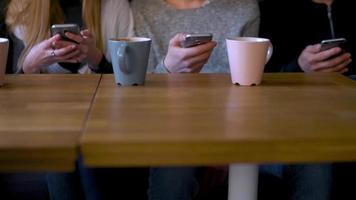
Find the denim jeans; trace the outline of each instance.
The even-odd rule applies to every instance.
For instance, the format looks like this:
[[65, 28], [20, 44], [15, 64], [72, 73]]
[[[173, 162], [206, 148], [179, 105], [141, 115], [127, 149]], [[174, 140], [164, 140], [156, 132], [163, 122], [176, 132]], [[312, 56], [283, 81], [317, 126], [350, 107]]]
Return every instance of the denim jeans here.
[[351, 75], [348, 77], [354, 80], [356, 80], [356, 75]]
[[149, 200], [190, 200], [194, 198], [197, 194], [199, 190], [198, 175], [200, 168], [196, 167], [163, 167], [161, 168], [151, 168], [150, 170], [149, 185], [149, 189], [148, 193], [149, 197]]
[[[267, 174], [279, 181], [273, 181], [273, 185], [270, 185], [271, 181], [267, 180], [266, 176], [260, 176], [259, 186], [265, 187], [269, 183], [268, 187], [273, 189], [267, 193], [261, 192], [259, 194], [259, 199], [308, 200], [329, 200], [331, 195], [332, 174], [331, 165], [327, 164], [302, 164], [300, 165], [264, 165], [260, 167], [260, 174]], [[149, 200], [190, 200], [195, 198], [199, 191], [199, 171], [202, 168], [194, 167], [167, 167], [165, 168], [153, 168], [150, 170], [149, 187]], [[263, 196], [268, 196], [267, 198]]]
[[83, 162], [80, 158], [77, 164], [77, 170], [73, 173], [47, 173], [47, 182], [50, 193], [50, 199], [57, 200], [76, 200], [84, 199], [89, 200], [122, 199], [147, 199], [148, 177], [148, 168], [88, 168], [83, 165]]
[[85, 199], [82, 190], [80, 180], [78, 174], [74, 172], [72, 173], [60, 173], [50, 172], [52, 173], [47, 173], [47, 183], [49, 195], [49, 199], [52, 200], [80, 200]]
[[[266, 173], [271, 175], [279, 179], [283, 183], [279, 185], [285, 188], [286, 199], [295, 200], [329, 200], [331, 196], [332, 176], [332, 169], [331, 164], [301, 164], [297, 165], [264, 165], [260, 167], [260, 173]], [[281, 189], [276, 187], [274, 191], [281, 191]], [[259, 184], [263, 184], [263, 179]]]

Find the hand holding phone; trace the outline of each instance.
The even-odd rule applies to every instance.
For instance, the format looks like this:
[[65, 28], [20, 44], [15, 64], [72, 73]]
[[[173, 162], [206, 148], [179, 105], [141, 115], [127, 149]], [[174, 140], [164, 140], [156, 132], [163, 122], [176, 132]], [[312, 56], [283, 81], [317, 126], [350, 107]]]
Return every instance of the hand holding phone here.
[[65, 33], [69, 32], [78, 35], [80, 35], [80, 29], [78, 25], [76, 24], [53, 24], [51, 28], [51, 32], [52, 36], [58, 34], [61, 36], [62, 40], [64, 40], [76, 43], [78, 43], [66, 37]]
[[[170, 40], [167, 53], [163, 61], [163, 65], [166, 70], [171, 73], [198, 73], [207, 62], [212, 52], [216, 45], [216, 42], [210, 40], [210, 34], [206, 44], [196, 46], [193, 48], [182, 48], [183, 46], [187, 47], [191, 45], [184, 45], [182, 41], [191, 41], [187, 39], [186, 34], [178, 33]], [[194, 39], [192, 43], [193, 46], [201, 42], [194, 42]], [[193, 38], [192, 36], [188, 38]]]
[[[308, 72], [336, 72], [343, 73], [347, 71], [347, 66], [351, 61], [351, 54], [344, 51], [343, 46], [346, 41], [344, 38], [336, 38], [338, 39], [323, 40], [320, 44], [310, 45], [306, 47], [298, 57], [298, 64], [303, 71]], [[335, 47], [339, 47], [342, 49], [335, 49]]]
[[205, 33], [207, 34], [186, 34], [183, 41], [182, 40], [181, 45], [183, 48], [187, 48], [192, 47], [212, 41], [213, 35], [209, 33]]

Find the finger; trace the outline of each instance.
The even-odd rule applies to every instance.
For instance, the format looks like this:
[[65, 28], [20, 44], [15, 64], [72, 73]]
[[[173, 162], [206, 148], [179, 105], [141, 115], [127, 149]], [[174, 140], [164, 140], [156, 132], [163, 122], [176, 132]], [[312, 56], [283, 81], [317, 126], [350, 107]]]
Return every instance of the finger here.
[[192, 70], [189, 72], [194, 73], [199, 73], [202, 69], [206, 63], [206, 61], [201, 61], [203, 62], [195, 63], [190, 69]]
[[202, 54], [192, 57], [187, 60], [188, 63], [190, 63], [190, 65], [193, 65], [197, 63], [203, 62], [207, 62], [212, 52], [211, 49], [210, 51], [204, 52]]
[[[199, 73], [203, 67], [207, 62], [210, 55], [210, 52], [206, 58], [199, 61], [197, 60], [193, 63], [186, 62], [186, 61], [182, 64], [180, 69], [178, 69], [178, 72], [183, 73]], [[206, 56], [205, 54], [204, 56]]]
[[65, 33], [66, 37], [67, 37], [72, 40], [78, 43], [81, 43], [83, 39], [81, 36], [81, 35], [74, 34], [70, 32], [67, 32]]
[[319, 70], [316, 71], [327, 72], [338, 72], [343, 71], [348, 68], [345, 68], [352, 62], [351, 59], [348, 60], [338, 65], [331, 68], [326, 68]]
[[73, 42], [61, 40], [60, 40], [53, 42], [52, 48], [53, 47], [54, 49], [58, 49], [69, 46], [74, 44]]
[[80, 62], [78, 59], [74, 58], [72, 59], [70, 59], [58, 61], [58, 62], [69, 63], [75, 63], [73, 64], [77, 63], [81, 63]]
[[[70, 45], [72, 46], [63, 47], [65, 48], [58, 49], [54, 51], [56, 57], [61, 57], [72, 52], [73, 51], [77, 50], [77, 49], [76, 45]], [[51, 52], [50, 52], [51, 54], [53, 53]]]
[[313, 61], [318, 62], [323, 61], [328, 59], [340, 53], [343, 50], [339, 47], [334, 47], [336, 48], [333, 48], [323, 51], [319, 53], [314, 57], [316, 59]]
[[189, 60], [184, 61], [183, 60], [182, 65], [184, 68], [188, 68], [192, 69], [189, 71], [188, 69], [187, 71], [195, 73], [198, 72], [200, 72], [203, 65], [207, 63], [209, 58], [211, 54], [211, 51], [207, 52], [206, 52], [201, 55], [194, 57]]
[[169, 45], [169, 46], [180, 47], [181, 47], [181, 43], [184, 39], [185, 38], [185, 34], [183, 33], [178, 33], [170, 40]]
[[345, 68], [342, 70], [338, 72], [342, 74], [347, 72], [348, 70], [349, 72], [349, 68]]
[[316, 64], [313, 67], [314, 70], [324, 69], [328, 68], [332, 68], [351, 59], [351, 54], [347, 53], [345, 53], [341, 55], [336, 57], [329, 60], [323, 61]]
[[313, 44], [315, 45], [310, 45], [305, 48], [306, 51], [312, 53], [316, 53], [320, 52], [321, 45], [319, 44]]
[[181, 59], [183, 59], [183, 60], [198, 56], [207, 52], [211, 52], [216, 46], [218, 44], [214, 41], [213, 41], [193, 47], [189, 48], [179, 48], [178, 51], [180, 51], [179, 55], [181, 55]]
[[93, 37], [91, 31], [88, 30], [88, 29], [84, 29], [86, 30], [81, 31], [81, 35], [87, 37]]
[[80, 54], [80, 50], [76, 49], [78, 50], [76, 50], [65, 55], [61, 57], [62, 60], [66, 60], [69, 59], [76, 57], [78, 57]]
[[44, 41], [45, 47], [46, 48], [52, 48], [54, 43], [60, 40], [61, 38], [62, 37], [58, 34], [55, 35], [48, 39]]
[[181, 68], [177, 70], [179, 74], [180, 73], [192, 73], [192, 69], [190, 68], [188, 68], [184, 67], [186, 68]]

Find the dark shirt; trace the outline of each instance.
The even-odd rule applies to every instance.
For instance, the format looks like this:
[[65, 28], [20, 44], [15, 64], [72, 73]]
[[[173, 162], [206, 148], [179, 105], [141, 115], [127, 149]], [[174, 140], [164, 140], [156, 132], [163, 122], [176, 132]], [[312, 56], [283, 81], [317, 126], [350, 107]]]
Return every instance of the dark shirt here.
[[8, 33], [5, 21], [5, 9], [7, 5], [10, 2], [7, 0], [1, 0], [0, 3], [0, 37], [2, 37], [9, 38], [9, 42], [10, 42], [7, 62], [6, 69], [6, 73], [13, 73], [12, 67], [13, 63], [13, 50], [14, 52], [13, 44], [13, 40], [11, 40], [10, 36]]
[[[272, 58], [266, 67], [266, 71], [287, 71], [289, 72], [302, 71], [297, 62], [297, 58], [306, 46], [320, 43], [321, 40], [332, 38], [327, 6], [324, 4], [313, 3], [312, 0], [265, 0], [260, 4], [261, 14], [261, 19], [260, 36], [269, 38], [273, 44], [274, 50]], [[342, 37], [347, 39], [345, 50], [356, 56], [355, 49], [355, 29], [353, 24], [353, 20], [356, 16], [351, 0], [335, 0], [331, 10], [335, 33], [335, 38]], [[350, 63], [348, 74], [356, 74], [355, 63]]]
[[0, 2], [0, 37], [4, 37], [5, 29], [5, 23], [4, 8], [4, 4], [1, 0]]

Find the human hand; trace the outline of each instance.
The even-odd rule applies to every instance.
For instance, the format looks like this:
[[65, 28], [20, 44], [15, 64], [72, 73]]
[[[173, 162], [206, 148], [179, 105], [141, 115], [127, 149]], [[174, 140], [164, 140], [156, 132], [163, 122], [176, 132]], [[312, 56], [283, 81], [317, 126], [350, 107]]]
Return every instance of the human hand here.
[[81, 30], [81, 35], [77, 35], [69, 32], [66, 33], [66, 37], [78, 43], [80, 52], [80, 54], [79, 58], [80, 62], [88, 62], [89, 66], [93, 67], [94, 68], [98, 66], [103, 55], [102, 51], [101, 50], [97, 48], [95, 39], [91, 32], [87, 29], [82, 31]]
[[76, 63], [78, 62], [76, 58], [79, 54], [79, 50], [77, 49], [77, 45], [70, 43], [62, 43], [61, 38], [58, 34], [34, 46], [26, 56], [22, 68], [25, 73], [34, 73], [39, 72], [41, 68], [46, 67], [52, 64], [59, 62]]
[[207, 62], [211, 54], [217, 43], [213, 41], [203, 44], [189, 48], [182, 48], [181, 43], [184, 39], [185, 34], [179, 33], [170, 40], [167, 54], [164, 60], [164, 64], [168, 71], [172, 73], [196, 73], [200, 72], [205, 63]]
[[322, 45], [318, 44], [308, 46], [303, 50], [298, 59], [298, 63], [302, 70], [306, 72], [336, 72], [343, 73], [348, 71], [347, 65], [352, 63], [351, 54], [346, 52], [342, 53], [342, 49], [339, 47], [332, 48], [324, 51], [320, 51], [321, 46]]

